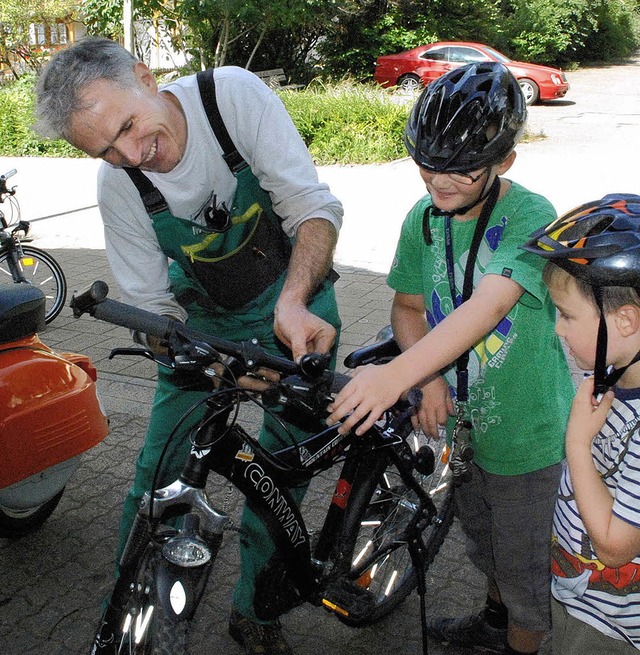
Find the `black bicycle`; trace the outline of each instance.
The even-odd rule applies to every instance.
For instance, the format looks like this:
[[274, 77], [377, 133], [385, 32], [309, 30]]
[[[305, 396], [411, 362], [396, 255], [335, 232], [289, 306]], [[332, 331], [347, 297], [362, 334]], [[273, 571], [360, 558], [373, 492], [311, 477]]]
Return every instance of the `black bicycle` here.
[[[255, 610], [260, 619], [271, 620], [305, 601], [326, 608], [351, 627], [373, 624], [389, 614], [418, 584], [423, 617], [425, 608], [424, 574], [444, 540], [453, 519], [452, 487], [444, 441], [420, 443], [410, 423], [416, 399], [399, 401], [365, 436], [341, 435], [322, 421], [334, 394], [349, 378], [327, 370], [328, 357], [308, 354], [299, 364], [269, 354], [254, 341], [235, 343], [191, 330], [175, 321], [108, 299], [108, 285], [96, 281], [88, 290], [74, 295], [71, 305], [77, 317], [86, 312], [99, 319], [164, 339], [170, 353], [168, 361], [176, 376], [206, 379], [211, 389], [202, 421], [191, 436], [192, 448], [179, 480], [161, 489], [152, 489], [144, 496], [120, 562], [120, 574], [99, 625], [91, 653], [97, 655], [132, 653], [181, 655], [186, 652], [189, 629], [229, 522], [229, 516], [212, 502], [204, 489], [210, 472], [217, 472], [242, 492], [251, 508], [262, 518], [276, 544], [276, 553], [256, 581]], [[269, 453], [237, 421], [240, 401], [259, 402], [266, 410], [277, 405], [291, 421], [315, 422], [318, 432], [308, 439]], [[319, 534], [311, 541], [305, 522], [288, 489], [341, 462], [342, 467]], [[236, 385], [237, 377], [262, 366], [280, 372], [281, 380], [259, 398]], [[354, 352], [348, 359], [349, 366], [384, 360], [397, 350], [390, 340]], [[135, 352], [153, 358], [149, 351], [118, 349], [114, 354]], [[212, 367], [224, 361], [222, 378]], [[210, 380], [215, 377], [220, 381], [216, 390]]]
[[67, 283], [62, 269], [56, 260], [49, 254], [38, 248], [23, 244], [22, 241], [27, 240], [30, 229], [30, 222], [20, 220], [20, 209], [16, 196], [16, 187], [7, 188], [7, 180], [16, 173], [15, 168], [0, 176], [0, 204], [7, 202], [9, 207], [9, 217], [0, 209], [0, 284], [29, 283], [39, 288], [45, 294], [45, 322], [49, 323], [57, 317], [64, 306], [67, 292]]

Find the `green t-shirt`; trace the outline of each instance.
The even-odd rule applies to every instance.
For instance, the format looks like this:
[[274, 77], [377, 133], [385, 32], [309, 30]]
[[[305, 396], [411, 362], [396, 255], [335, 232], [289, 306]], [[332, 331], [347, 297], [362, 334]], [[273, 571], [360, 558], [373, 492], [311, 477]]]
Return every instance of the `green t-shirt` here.
[[[555, 310], [541, 277], [544, 259], [519, 248], [534, 230], [556, 218], [554, 209], [546, 199], [514, 183], [495, 206], [480, 246], [474, 272], [474, 287], [484, 274], [506, 275], [519, 284], [526, 292], [497, 327], [474, 346], [469, 358], [469, 417], [474, 424], [473, 441], [476, 464], [488, 472], [504, 475], [517, 475], [540, 469], [561, 461], [564, 450], [564, 435], [574, 388], [562, 347], [554, 332]], [[387, 279], [389, 286], [401, 293], [424, 295], [428, 323], [431, 329], [445, 318], [453, 309], [445, 256], [444, 217], [430, 215], [430, 227], [433, 243], [427, 246], [423, 234], [423, 214], [431, 201], [428, 194], [416, 204], [405, 219], [392, 267]], [[466, 260], [477, 220], [463, 222], [451, 220], [456, 292], [460, 301]], [[456, 376], [454, 363], [443, 372], [455, 395]]]

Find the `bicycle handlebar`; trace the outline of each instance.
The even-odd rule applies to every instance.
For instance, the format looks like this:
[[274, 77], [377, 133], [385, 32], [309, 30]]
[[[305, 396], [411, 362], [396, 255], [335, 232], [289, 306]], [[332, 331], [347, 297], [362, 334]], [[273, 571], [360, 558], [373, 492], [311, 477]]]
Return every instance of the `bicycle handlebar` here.
[[249, 372], [261, 368], [268, 368], [284, 375], [297, 375], [313, 380], [323, 378], [331, 383], [331, 391], [336, 392], [346, 385], [350, 378], [346, 375], [326, 370], [329, 357], [315, 353], [304, 356], [299, 363], [267, 353], [256, 340], [234, 342], [189, 328], [177, 320], [149, 312], [108, 298], [108, 285], [102, 281], [95, 281], [84, 291], [74, 293], [70, 304], [76, 319], [86, 312], [100, 320], [134, 330], [165, 340], [170, 340], [174, 335], [192, 345], [197, 349], [201, 343], [219, 353], [238, 359]]
[[5, 173], [0, 176], [0, 195], [4, 195], [7, 194], [11, 195], [15, 194], [15, 187], [8, 189], [6, 185], [6, 181], [11, 177], [17, 173], [17, 170], [14, 168]]

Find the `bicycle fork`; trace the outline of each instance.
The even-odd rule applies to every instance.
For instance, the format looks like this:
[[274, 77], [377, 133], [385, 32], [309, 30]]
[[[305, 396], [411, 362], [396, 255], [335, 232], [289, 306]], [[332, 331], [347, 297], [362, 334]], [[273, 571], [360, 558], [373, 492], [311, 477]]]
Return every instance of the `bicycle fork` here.
[[21, 261], [23, 255], [20, 243], [4, 231], [0, 231], [0, 250], [7, 252], [7, 262], [9, 270], [13, 279], [14, 283], [29, 283], [25, 277], [22, 270]]
[[[192, 619], [206, 586], [210, 570], [221, 544], [223, 532], [229, 521], [228, 516], [212, 507], [204, 489], [193, 487], [180, 479], [168, 486], [156, 491], [153, 497], [147, 492], [144, 496], [136, 519], [151, 526], [155, 521], [153, 517], [169, 517], [184, 514], [183, 526], [179, 530], [172, 529], [150, 536], [158, 545], [161, 556], [156, 567], [156, 578], [159, 600], [167, 616], [176, 621], [188, 621]], [[122, 557], [121, 566], [126, 567], [129, 560], [129, 552], [135, 552], [139, 550], [135, 543], [137, 530], [135, 524]]]

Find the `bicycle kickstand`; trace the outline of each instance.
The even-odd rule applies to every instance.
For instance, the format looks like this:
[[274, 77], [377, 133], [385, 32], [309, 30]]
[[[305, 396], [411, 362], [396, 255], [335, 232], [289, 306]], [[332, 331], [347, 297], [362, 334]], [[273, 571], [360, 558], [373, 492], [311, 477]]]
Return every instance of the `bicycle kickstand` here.
[[422, 655], [428, 655], [428, 644], [426, 608], [426, 570], [425, 566], [426, 548], [421, 536], [418, 536], [408, 542], [409, 552], [416, 572], [417, 580], [417, 590], [420, 600], [420, 614], [421, 626], [422, 648]]

